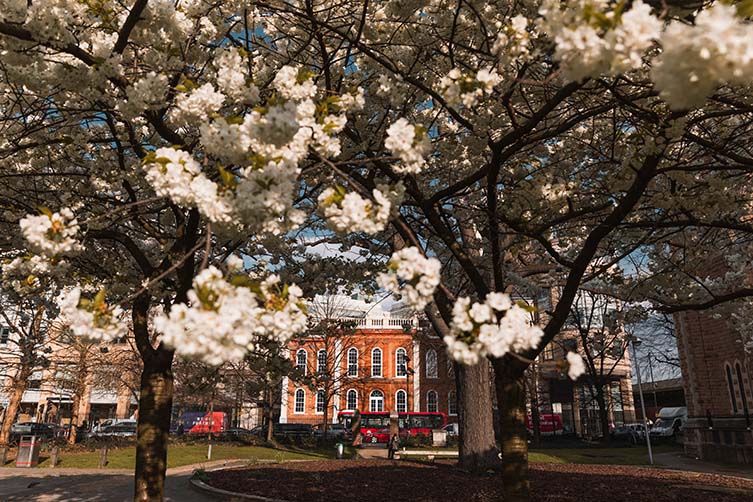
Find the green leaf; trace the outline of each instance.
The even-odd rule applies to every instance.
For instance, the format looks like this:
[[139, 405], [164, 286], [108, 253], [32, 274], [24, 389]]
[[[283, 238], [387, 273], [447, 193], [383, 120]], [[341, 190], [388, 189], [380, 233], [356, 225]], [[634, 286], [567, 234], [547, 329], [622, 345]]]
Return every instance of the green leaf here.
[[44, 206], [37, 207], [42, 215], [43, 214], [49, 217], [52, 217], [53, 213], [50, 209]]

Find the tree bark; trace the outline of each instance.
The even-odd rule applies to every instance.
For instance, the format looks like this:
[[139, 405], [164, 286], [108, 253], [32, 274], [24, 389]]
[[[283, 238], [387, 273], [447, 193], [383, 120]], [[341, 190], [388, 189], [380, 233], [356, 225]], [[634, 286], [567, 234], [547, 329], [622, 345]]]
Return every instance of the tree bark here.
[[524, 373], [511, 366], [502, 359], [494, 360], [495, 378], [495, 384], [500, 415], [502, 460], [502, 473], [505, 502], [526, 502], [530, 499], [528, 468], [528, 450], [526, 424], [526, 379]]
[[596, 385], [596, 398], [599, 414], [601, 429], [602, 442], [609, 444], [611, 437], [610, 435], [609, 424], [610, 426], [608, 409], [605, 396], [603, 390], [603, 386]]
[[488, 361], [484, 358], [479, 364], [471, 366], [463, 365], [457, 365], [456, 380], [458, 384], [458, 405], [460, 429], [459, 448], [459, 464], [463, 469], [476, 473], [482, 473], [499, 467], [499, 460], [493, 427], [492, 400], [490, 381], [490, 370]]
[[14, 421], [27, 385], [28, 379], [31, 374], [30, 368], [22, 367], [12, 383], [13, 387], [13, 391], [10, 397], [8, 406], [5, 411], [2, 427], [0, 429], [0, 446], [7, 445], [9, 442], [12, 425]]
[[156, 355], [145, 360], [141, 379], [138, 420], [135, 478], [135, 502], [159, 502], [163, 501], [168, 438], [171, 414], [173, 393], [172, 352], [161, 348], [156, 351]]
[[273, 426], [273, 416], [274, 410], [272, 404], [272, 400], [273, 396], [271, 388], [265, 392], [267, 392], [266, 406], [267, 422], [267, 426], [266, 439], [267, 443], [271, 443], [273, 439], [273, 435], [274, 431]]
[[533, 443], [534, 447], [539, 447], [541, 444], [541, 420], [538, 397], [538, 391], [537, 368], [535, 363], [530, 366], [531, 372], [531, 384], [530, 388], [531, 412], [531, 418], [533, 433]]

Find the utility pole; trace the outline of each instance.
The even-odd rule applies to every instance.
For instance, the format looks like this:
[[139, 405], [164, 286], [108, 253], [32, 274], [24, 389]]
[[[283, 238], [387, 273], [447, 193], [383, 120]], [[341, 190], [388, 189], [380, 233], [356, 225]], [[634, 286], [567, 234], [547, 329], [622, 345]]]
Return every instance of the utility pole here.
[[640, 366], [638, 360], [636, 347], [640, 345], [641, 341], [636, 337], [630, 334], [627, 339], [633, 344], [633, 356], [635, 364], [637, 380], [643, 417], [644, 431], [647, 445], [650, 464], [653, 465], [654, 463], [650, 437], [647, 422], [644, 399], [642, 389], [640, 370]]

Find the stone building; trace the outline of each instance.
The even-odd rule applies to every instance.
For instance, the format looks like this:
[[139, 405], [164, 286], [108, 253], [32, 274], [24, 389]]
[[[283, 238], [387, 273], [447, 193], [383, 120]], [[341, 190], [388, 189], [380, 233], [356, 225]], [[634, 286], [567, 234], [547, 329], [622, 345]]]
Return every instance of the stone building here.
[[287, 345], [291, 359], [301, 370], [310, 375], [326, 371], [330, 374], [329, 381], [335, 381], [327, 391], [291, 381], [288, 377], [283, 379], [283, 394], [279, 419], [280, 423], [323, 423], [325, 392], [331, 396], [327, 409], [328, 422], [337, 423], [339, 411], [434, 411], [446, 413], [449, 421], [457, 421], [457, 407], [454, 374], [442, 340], [414, 317], [400, 317], [405, 313], [398, 307], [389, 311], [360, 300], [348, 299], [339, 317], [353, 322], [356, 328], [349, 334], [325, 341], [327, 335], [296, 338]]
[[684, 388], [688, 411], [688, 421], [684, 428], [686, 452], [703, 459], [753, 464], [753, 433], [751, 429], [751, 413], [753, 409], [753, 358], [744, 349], [740, 335], [729, 322], [729, 316], [718, 313], [685, 311], [675, 316], [678, 349], [684, 381]]

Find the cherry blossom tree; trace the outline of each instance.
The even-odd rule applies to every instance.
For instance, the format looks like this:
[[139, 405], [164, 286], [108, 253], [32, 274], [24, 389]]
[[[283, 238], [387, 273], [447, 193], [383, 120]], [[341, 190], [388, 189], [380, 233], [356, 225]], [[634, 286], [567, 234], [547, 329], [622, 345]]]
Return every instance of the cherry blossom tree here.
[[[316, 2], [166, 0], [106, 2], [4, 0], [0, 2], [0, 114], [2, 171], [0, 251], [5, 259], [3, 280], [29, 293], [54, 284], [61, 292], [62, 318], [76, 335], [104, 341], [120, 337], [131, 327], [142, 361], [135, 500], [162, 500], [175, 352], [213, 364], [237, 360], [267, 341], [282, 343], [306, 326], [302, 289], [279, 279], [272, 267], [248, 267], [246, 261], [311, 219], [324, 218], [334, 241], [354, 232], [395, 248], [380, 285], [423, 308], [459, 363], [460, 407], [489, 408], [492, 400], [482, 394], [491, 360], [501, 413], [503, 478], [508, 501], [528, 499], [524, 371], [565, 324], [578, 289], [590, 281], [628, 284], [621, 264], [635, 254], [655, 254], [655, 284], [665, 285], [685, 269], [662, 258], [682, 234], [694, 259], [713, 251], [729, 232], [750, 233], [749, 95], [753, 50], [750, 2], [707, 2], [696, 8], [607, 1], [447, 2], [443, 0]], [[491, 412], [465, 415], [464, 450], [471, 457], [490, 458]], [[554, 286], [560, 292], [540, 326], [531, 326], [527, 309], [510, 298]], [[578, 355], [568, 354], [571, 377], [585, 369]], [[729, 251], [744, 250], [740, 242], [731, 242]]]

